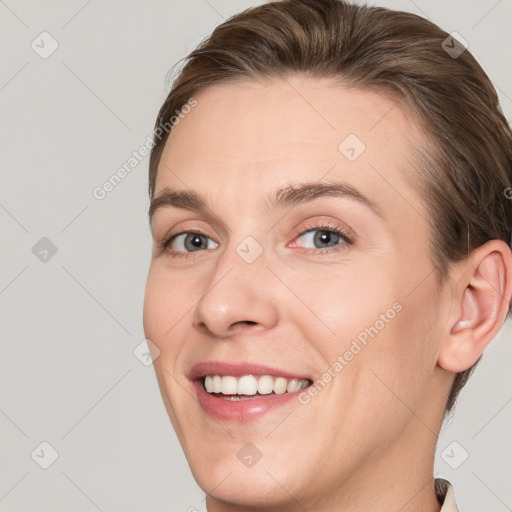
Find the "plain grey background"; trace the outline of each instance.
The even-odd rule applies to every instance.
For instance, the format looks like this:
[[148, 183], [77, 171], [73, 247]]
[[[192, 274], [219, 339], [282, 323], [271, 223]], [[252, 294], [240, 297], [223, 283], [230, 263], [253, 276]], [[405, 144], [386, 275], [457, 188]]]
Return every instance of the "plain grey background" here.
[[[258, 2], [229, 0], [145, 1], [80, 0], [66, 1], [0, 0], [0, 33], [2, 53], [0, 76], [2, 185], [0, 199], [2, 242], [0, 289], [2, 335], [0, 417], [1, 446], [0, 511], [183, 511], [203, 508], [203, 493], [195, 484], [165, 411], [151, 364], [145, 367], [142, 310], [145, 280], [150, 259], [150, 239], [147, 221], [147, 158], [140, 162], [124, 180], [102, 200], [94, 199], [93, 189], [100, 186], [142, 146], [151, 132], [158, 108], [166, 96], [165, 77], [171, 66], [186, 54], [223, 19]], [[512, 511], [511, 464], [512, 382], [512, 329], [509, 323], [492, 344], [464, 392], [456, 413], [440, 435], [435, 472], [453, 482], [461, 511]], [[461, 34], [496, 86], [509, 121], [512, 113], [512, 66], [510, 61], [512, 0], [450, 1], [402, 0], [377, 3], [423, 15], [449, 31]]]

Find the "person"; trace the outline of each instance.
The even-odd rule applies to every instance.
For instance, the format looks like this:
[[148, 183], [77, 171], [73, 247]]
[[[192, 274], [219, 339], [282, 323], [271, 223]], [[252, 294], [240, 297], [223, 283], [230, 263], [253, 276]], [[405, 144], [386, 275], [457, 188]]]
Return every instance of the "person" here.
[[144, 330], [153, 347], [156, 376], [165, 406], [196, 481], [206, 494], [207, 511], [333, 511], [346, 510], [457, 511], [451, 483], [433, 477], [435, 448], [442, 422], [489, 343], [496, 337], [509, 313], [512, 290], [511, 216], [512, 136], [492, 84], [463, 42], [420, 16], [378, 7], [360, 6], [337, 0], [283, 0], [251, 8], [225, 21], [188, 56], [158, 114], [149, 168], [150, 222], [154, 244], [144, 303]]

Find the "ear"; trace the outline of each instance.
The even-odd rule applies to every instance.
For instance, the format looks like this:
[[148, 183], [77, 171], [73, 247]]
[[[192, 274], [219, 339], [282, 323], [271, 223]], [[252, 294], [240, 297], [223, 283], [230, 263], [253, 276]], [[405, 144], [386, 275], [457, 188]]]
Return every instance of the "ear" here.
[[499, 332], [507, 315], [512, 293], [512, 252], [505, 242], [498, 240], [492, 240], [474, 250], [457, 268], [458, 280], [454, 291], [452, 309], [455, 313], [449, 317], [444, 338], [440, 350], [438, 361], [439, 366], [451, 372], [458, 373], [470, 368], [479, 358], [484, 350]]

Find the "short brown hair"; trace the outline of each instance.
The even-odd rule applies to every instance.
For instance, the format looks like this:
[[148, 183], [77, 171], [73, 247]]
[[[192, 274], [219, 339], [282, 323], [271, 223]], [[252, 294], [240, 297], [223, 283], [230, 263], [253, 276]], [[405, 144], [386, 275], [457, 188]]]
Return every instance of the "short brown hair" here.
[[[463, 260], [474, 249], [494, 238], [512, 245], [512, 202], [507, 191], [512, 191], [512, 138], [511, 130], [500, 108], [497, 94], [490, 80], [472, 55], [436, 25], [416, 15], [378, 7], [358, 6], [339, 0], [283, 0], [248, 9], [224, 22], [186, 58], [158, 115], [155, 127], [163, 126], [195, 94], [212, 85], [226, 82], [286, 76], [293, 73], [340, 78], [346, 84], [376, 91], [403, 100], [427, 136], [418, 154], [417, 186], [430, 214], [432, 262], [441, 281], [452, 263]], [[151, 153], [149, 171], [149, 194], [154, 197], [157, 168], [168, 134], [156, 141]], [[475, 366], [457, 375], [445, 407], [449, 411]], [[457, 56], [446, 51], [446, 40], [449, 47], [456, 45], [462, 53]]]

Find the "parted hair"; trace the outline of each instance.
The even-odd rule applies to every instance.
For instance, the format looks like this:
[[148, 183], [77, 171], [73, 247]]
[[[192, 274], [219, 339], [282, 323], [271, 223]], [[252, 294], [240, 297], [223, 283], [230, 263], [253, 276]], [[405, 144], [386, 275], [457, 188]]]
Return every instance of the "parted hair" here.
[[[490, 240], [502, 240], [512, 247], [512, 132], [503, 113], [493, 84], [468, 49], [435, 24], [414, 14], [382, 8], [351, 4], [341, 0], [285, 0], [272, 2], [243, 11], [224, 22], [184, 59], [157, 117], [155, 129], [165, 124], [198, 92], [216, 84], [239, 81], [286, 77], [295, 74], [334, 78], [350, 86], [374, 91], [395, 99], [411, 112], [425, 136], [417, 153], [413, 184], [420, 194], [429, 214], [431, 259], [440, 283], [452, 265], [466, 258], [471, 251]], [[168, 132], [162, 137], [154, 140], [149, 167], [149, 195], [153, 199], [159, 161], [168, 136]], [[448, 412], [475, 366], [456, 375], [446, 406]]]

